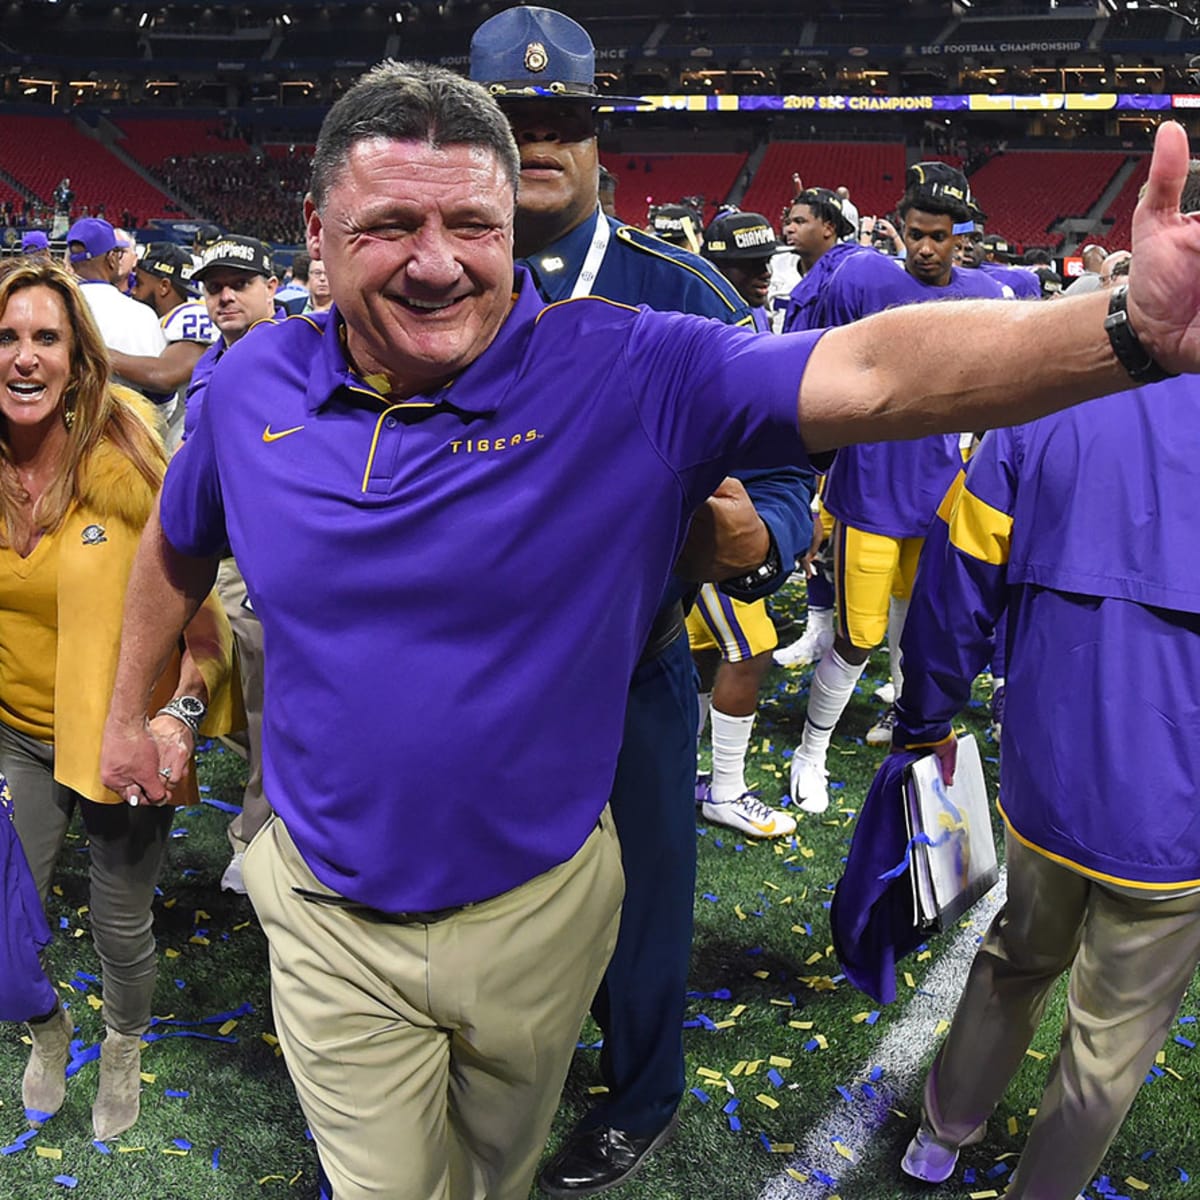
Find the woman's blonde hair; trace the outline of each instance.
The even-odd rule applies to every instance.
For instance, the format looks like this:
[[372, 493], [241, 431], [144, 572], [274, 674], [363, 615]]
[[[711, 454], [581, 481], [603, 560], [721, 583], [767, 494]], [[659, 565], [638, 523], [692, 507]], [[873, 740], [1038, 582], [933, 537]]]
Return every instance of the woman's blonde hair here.
[[[81, 482], [89, 457], [103, 438], [127, 458], [154, 491], [160, 486], [167, 462], [161, 440], [145, 419], [110, 387], [107, 350], [78, 284], [60, 265], [42, 260], [21, 257], [0, 266], [0, 320], [16, 292], [42, 286], [54, 292], [63, 304], [71, 331], [70, 377], [63, 396], [63, 418], [67, 428], [67, 449], [58, 475], [34, 505], [33, 524], [39, 531], [53, 531], [61, 524], [73, 502], [80, 498]], [[8, 544], [7, 534], [13, 527], [19, 509], [28, 499], [14, 469], [0, 470], [0, 544]], [[13, 467], [6, 418], [0, 417], [0, 463]]]

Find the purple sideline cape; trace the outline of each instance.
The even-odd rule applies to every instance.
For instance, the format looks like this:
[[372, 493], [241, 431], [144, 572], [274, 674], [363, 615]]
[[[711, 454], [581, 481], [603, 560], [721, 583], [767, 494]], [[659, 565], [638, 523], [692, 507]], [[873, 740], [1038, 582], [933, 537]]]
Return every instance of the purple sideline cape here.
[[897, 751], [886, 757], [873, 780], [858, 819], [844, 869], [833, 898], [830, 914], [834, 948], [845, 975], [854, 985], [880, 1003], [889, 1004], [896, 998], [895, 963], [926, 940], [927, 935], [914, 925], [912, 889], [907, 871], [885, 879], [908, 853], [908, 835], [905, 818], [904, 772], [921, 754]]
[[20, 1022], [47, 1014], [56, 1004], [56, 993], [41, 965], [39, 954], [53, 939], [24, 853], [12, 822], [12, 801], [7, 781], [0, 775], [0, 901], [0, 1020]]

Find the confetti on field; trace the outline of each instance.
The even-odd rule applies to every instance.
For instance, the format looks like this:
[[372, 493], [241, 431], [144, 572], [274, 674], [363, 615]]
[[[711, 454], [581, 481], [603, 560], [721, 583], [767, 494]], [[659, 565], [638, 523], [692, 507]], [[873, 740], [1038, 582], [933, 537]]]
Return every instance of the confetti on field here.
[[34, 1147], [37, 1157], [57, 1160], [61, 1160], [63, 1155], [61, 1148], [38, 1145]]
[[1025, 1052], [1027, 1056], [1038, 1061], [1042, 1061], [1046, 1057], [1044, 1053], [1029, 1048]]
[[769, 1109], [774, 1110], [779, 1108], [779, 1101], [768, 1095], [760, 1093], [755, 1096], [756, 1101]]
[[1125, 1178], [1124, 1182], [1130, 1187], [1138, 1191], [1149, 1191], [1150, 1184], [1131, 1176]]
[[70, 1189], [74, 1189], [78, 1183], [78, 1179], [74, 1176], [63, 1174], [53, 1176], [53, 1182]]

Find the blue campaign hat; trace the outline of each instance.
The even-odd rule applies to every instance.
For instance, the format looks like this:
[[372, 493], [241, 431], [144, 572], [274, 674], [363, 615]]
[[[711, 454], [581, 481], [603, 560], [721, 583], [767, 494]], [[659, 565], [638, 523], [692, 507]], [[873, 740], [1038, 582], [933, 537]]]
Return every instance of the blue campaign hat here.
[[577, 99], [595, 105], [641, 102], [635, 97], [600, 95], [595, 86], [595, 50], [591, 37], [579, 23], [557, 11], [539, 7], [524, 6], [507, 9], [490, 18], [477, 28], [470, 43], [469, 78], [485, 87], [497, 99]]

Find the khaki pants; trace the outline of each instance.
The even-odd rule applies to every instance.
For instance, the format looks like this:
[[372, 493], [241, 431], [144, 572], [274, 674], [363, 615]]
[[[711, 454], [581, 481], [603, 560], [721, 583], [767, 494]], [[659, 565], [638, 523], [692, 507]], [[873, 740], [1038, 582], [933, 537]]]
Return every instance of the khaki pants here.
[[250, 607], [246, 585], [234, 559], [224, 558], [219, 565], [216, 586], [221, 602], [234, 634], [247, 727], [244, 736], [249, 768], [248, 780], [243, 796], [243, 811], [232, 819], [228, 828], [229, 839], [235, 851], [244, 850], [272, 813], [264, 794], [262, 767], [262, 741], [264, 678], [263, 632], [260, 620]]
[[1061, 1046], [1005, 1200], [1073, 1200], [1093, 1177], [1169, 1031], [1200, 956], [1200, 893], [1169, 900], [1134, 899], [1106, 888], [1022, 846], [1010, 835], [1007, 840], [1008, 894], [976, 956], [950, 1030], [925, 1084], [925, 1123], [939, 1141], [957, 1146], [989, 1116], [1020, 1064], [1042, 1017], [1048, 993], [1061, 973], [1070, 968], [1067, 1015]]
[[615, 944], [623, 882], [616, 832], [606, 809], [595, 831], [571, 860], [509, 892], [429, 924], [390, 924], [354, 911], [301, 899], [293, 886], [328, 893], [308, 869], [278, 817], [269, 822], [247, 852], [243, 877], [270, 944], [273, 1006], [288, 1067], [337, 1200], [524, 1200], [553, 1118], [580, 1028]]

